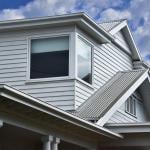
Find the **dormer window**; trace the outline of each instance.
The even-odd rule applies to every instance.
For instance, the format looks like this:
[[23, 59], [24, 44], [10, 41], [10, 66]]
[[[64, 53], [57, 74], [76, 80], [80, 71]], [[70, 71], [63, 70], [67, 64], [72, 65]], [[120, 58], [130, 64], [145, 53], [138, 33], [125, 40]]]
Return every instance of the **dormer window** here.
[[79, 78], [88, 83], [92, 84], [92, 46], [86, 41], [80, 37], [78, 37], [77, 44], [77, 74]]
[[42, 78], [57, 77], [68, 76], [69, 74], [69, 36], [62, 36], [58, 37], [52, 37], [48, 38], [32, 39], [31, 42], [31, 47], [30, 66], [30, 77], [31, 79]]
[[126, 112], [131, 115], [134, 116], [136, 116], [136, 98], [135, 100], [134, 96], [130, 96], [126, 102]]

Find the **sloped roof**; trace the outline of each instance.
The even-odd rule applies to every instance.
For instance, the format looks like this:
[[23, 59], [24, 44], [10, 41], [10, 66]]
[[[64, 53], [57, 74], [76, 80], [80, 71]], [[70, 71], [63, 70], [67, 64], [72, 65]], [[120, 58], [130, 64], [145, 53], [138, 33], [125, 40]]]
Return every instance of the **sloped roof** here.
[[[79, 118], [69, 113], [49, 104], [33, 97], [9, 86], [4, 84], [0, 84], [0, 111], [1, 113], [5, 112], [5, 116], [7, 119], [11, 117], [12, 120], [14, 116], [16, 121], [19, 117], [19, 123], [20, 121], [20, 116], [22, 116], [21, 124], [24, 122], [30, 122], [30, 118], [32, 121], [32, 127], [35, 120], [38, 120], [36, 131], [40, 131], [40, 133], [45, 134], [45, 131], [51, 131], [51, 129], [55, 133], [61, 132], [61, 136], [62, 135], [67, 132], [68, 128], [68, 127], [73, 129], [70, 129], [71, 133], [69, 133], [70, 135], [74, 132], [76, 136], [79, 134], [81, 138], [81, 134], [85, 134], [95, 135], [97, 138], [99, 135], [99, 139], [102, 139], [110, 137], [111, 138], [122, 138], [122, 136], [118, 134], [112, 132], [107, 129], [104, 128]], [[28, 128], [30, 124], [31, 123], [27, 123]], [[26, 123], [25, 123], [24, 127], [25, 129], [26, 127]], [[41, 119], [41, 124], [39, 124]], [[64, 126], [60, 126], [60, 124], [62, 125]], [[46, 128], [46, 130], [42, 130]], [[6, 112], [7, 109], [7, 114]], [[18, 115], [15, 114], [20, 114]], [[63, 125], [66, 124], [65, 126]], [[54, 127], [55, 124], [55, 129]]]
[[113, 29], [113, 28], [117, 26], [126, 19], [117, 19], [119, 20], [114, 20], [102, 22], [101, 22], [98, 24], [102, 27], [108, 32]]
[[88, 120], [99, 120], [113, 105], [132, 85], [133, 84], [147, 71], [145, 70], [134, 70], [130, 71], [124, 72], [119, 72], [111, 79], [101, 88], [95, 93], [86, 101], [77, 109], [75, 115], [76, 115], [81, 118]]

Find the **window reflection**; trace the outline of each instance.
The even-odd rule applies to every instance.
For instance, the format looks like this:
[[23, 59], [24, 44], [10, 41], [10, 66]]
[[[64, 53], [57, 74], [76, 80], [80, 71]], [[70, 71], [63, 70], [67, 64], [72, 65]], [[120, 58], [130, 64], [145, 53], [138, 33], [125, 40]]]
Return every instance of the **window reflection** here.
[[78, 36], [77, 47], [77, 63], [78, 73], [78, 77], [90, 84], [92, 83], [92, 49], [91, 45], [86, 42], [79, 37]]

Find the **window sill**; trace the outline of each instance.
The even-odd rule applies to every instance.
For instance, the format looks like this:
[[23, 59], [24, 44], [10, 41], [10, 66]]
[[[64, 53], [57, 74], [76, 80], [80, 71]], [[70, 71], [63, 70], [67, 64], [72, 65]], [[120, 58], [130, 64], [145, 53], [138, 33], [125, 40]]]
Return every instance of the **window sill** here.
[[83, 84], [89, 88], [92, 88], [90, 89], [94, 90], [94, 86], [93, 85], [88, 83], [77, 77], [76, 80]]
[[135, 118], [137, 118], [137, 116], [125, 110], [125, 113]]
[[34, 83], [43, 82], [53, 82], [57, 81], [55, 82], [60, 81], [73, 80], [74, 78], [67, 76], [63, 76], [65, 77], [58, 77], [44, 78], [32, 79], [28, 79], [26, 80], [26, 84]]

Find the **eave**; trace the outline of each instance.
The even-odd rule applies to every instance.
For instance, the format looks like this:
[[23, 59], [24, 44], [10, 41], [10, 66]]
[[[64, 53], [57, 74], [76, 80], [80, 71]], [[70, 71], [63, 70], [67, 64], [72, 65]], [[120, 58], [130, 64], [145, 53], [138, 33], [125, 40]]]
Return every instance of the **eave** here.
[[[17, 119], [14, 120], [19, 120], [23, 117], [22, 113], [29, 114], [25, 116], [24, 115], [25, 119], [21, 120], [26, 122], [24, 123], [30, 122], [28, 119], [33, 116], [32, 121], [36, 121], [38, 123], [34, 124], [32, 123], [36, 129], [36, 131], [41, 132], [41, 134], [47, 134], [51, 131], [52, 133], [57, 135], [59, 131], [69, 136], [73, 135], [79, 139], [87, 134], [90, 137], [84, 137], [88, 140], [94, 140], [91, 142], [96, 142], [111, 138], [122, 138], [122, 136], [118, 134], [112, 132], [107, 129], [104, 128], [84, 120], [79, 118], [75, 116], [48, 104], [21, 92], [6, 85], [0, 85], [0, 118], [4, 120], [1, 120], [5, 122], [10, 122], [9, 120], [13, 119], [14, 115]], [[18, 123], [14, 125], [18, 125], [21, 123]], [[10, 119], [6, 119], [6, 115], [8, 118]], [[69, 126], [70, 130], [67, 130]], [[54, 124], [51, 122], [55, 122], [55, 124]], [[47, 132], [45, 131], [47, 128]], [[50, 122], [53, 124], [48, 123]], [[25, 125], [22, 126], [25, 127]], [[93, 137], [93, 139], [90, 138]], [[27, 111], [26, 113], [24, 112]]]
[[76, 25], [80, 27], [80, 28], [84, 30], [99, 42], [102, 43], [106, 43], [110, 41], [111, 37], [105, 30], [101, 28], [89, 17], [86, 14], [82, 13], [72, 13], [74, 14], [56, 15], [57, 16], [41, 17], [36, 18], [22, 19], [15, 20], [1, 21], [0, 24], [0, 31], [4, 32], [5, 31], [9, 31], [25, 29], [30, 29], [48, 27], [56, 27], [58, 26], [63, 27], [61, 26]]
[[112, 124], [107, 124], [104, 126], [114, 132], [119, 133], [150, 133], [150, 122], [141, 122], [137, 123], [120, 123], [114, 124], [116, 123]]

